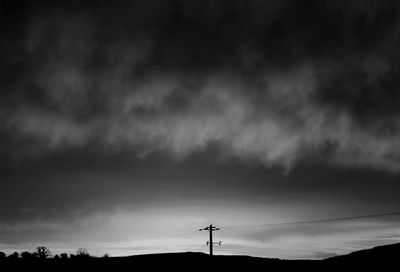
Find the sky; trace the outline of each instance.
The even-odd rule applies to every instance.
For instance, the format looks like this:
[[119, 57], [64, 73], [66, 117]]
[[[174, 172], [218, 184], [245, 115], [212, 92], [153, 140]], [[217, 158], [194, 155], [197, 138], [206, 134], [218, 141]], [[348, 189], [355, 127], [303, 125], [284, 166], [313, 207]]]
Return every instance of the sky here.
[[163, 252], [194, 251], [207, 252], [207, 234], [197, 230], [211, 224], [221, 228], [213, 235], [223, 244], [215, 248], [215, 254], [233, 254], [296, 259], [307, 258], [318, 259], [400, 241], [400, 80], [400, 4], [396, 1], [350, 1], [238, 0], [56, 1], [0, 1], [0, 251], [31, 250], [40, 245], [47, 246], [54, 253], [73, 252], [82, 247], [94, 255], [108, 253], [112, 256]]

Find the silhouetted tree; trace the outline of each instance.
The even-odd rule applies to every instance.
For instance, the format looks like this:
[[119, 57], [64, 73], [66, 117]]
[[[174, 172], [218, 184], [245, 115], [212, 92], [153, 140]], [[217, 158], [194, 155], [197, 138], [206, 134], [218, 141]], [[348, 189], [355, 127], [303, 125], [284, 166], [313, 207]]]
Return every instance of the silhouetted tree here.
[[47, 258], [51, 256], [51, 253], [49, 249], [43, 246], [40, 246], [36, 248], [36, 252], [39, 258]]
[[104, 258], [108, 258], [109, 256], [108, 252], [107, 254], [106, 252], [103, 257]]
[[61, 257], [57, 254], [53, 257], [55, 260], [59, 260], [60, 258]]
[[0, 260], [5, 259], [6, 255], [5, 253], [0, 251]]
[[68, 254], [66, 253], [61, 253], [60, 255], [61, 259], [67, 259], [68, 258]]
[[8, 258], [13, 259], [18, 259], [19, 257], [19, 253], [18, 252], [14, 252], [8, 256]]

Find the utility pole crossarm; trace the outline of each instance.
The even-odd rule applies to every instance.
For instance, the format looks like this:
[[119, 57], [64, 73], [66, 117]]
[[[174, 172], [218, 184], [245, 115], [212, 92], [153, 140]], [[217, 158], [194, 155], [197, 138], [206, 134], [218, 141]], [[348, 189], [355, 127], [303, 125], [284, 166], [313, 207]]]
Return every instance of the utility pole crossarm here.
[[213, 242], [212, 232], [215, 231], [220, 230], [220, 229], [216, 227], [211, 224], [211, 225], [206, 227], [202, 229], [199, 229], [199, 231], [208, 230], [209, 232], [209, 242], [208, 240], [207, 245], [209, 245], [210, 255], [211, 256], [213, 256], [213, 246], [214, 244], [221, 245], [221, 241], [217, 242]]

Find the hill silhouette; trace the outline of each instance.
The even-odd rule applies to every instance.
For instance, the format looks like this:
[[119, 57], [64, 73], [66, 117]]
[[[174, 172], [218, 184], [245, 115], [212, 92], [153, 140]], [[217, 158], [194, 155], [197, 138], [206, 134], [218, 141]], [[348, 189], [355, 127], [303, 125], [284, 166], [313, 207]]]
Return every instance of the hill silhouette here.
[[369, 268], [379, 268], [383, 269], [385, 267], [396, 267], [397, 262], [400, 252], [400, 242], [395, 244], [375, 247], [371, 249], [367, 249], [358, 251], [345, 255], [337, 256], [325, 259], [321, 261], [324, 265], [337, 266], [351, 265], [352, 266], [363, 266]]
[[228, 271], [229, 270], [259, 271], [259, 270], [282, 271], [304, 270], [309, 271], [321, 271], [354, 268], [358, 270], [365, 269], [382, 269], [391, 267], [395, 267], [395, 262], [400, 252], [400, 243], [397, 244], [387, 245], [359, 251], [345, 255], [333, 257], [321, 260], [287, 260], [246, 256], [226, 255], [220, 255], [210, 256], [204, 253], [192, 252], [139, 255], [119, 257], [98, 258], [94, 257], [67, 259], [55, 259], [51, 258], [43, 259], [38, 258], [26, 260], [22, 259], [6, 259], [0, 260], [0, 271], [7, 271], [18, 270], [27, 271], [112, 271], [135, 271], [144, 269], [149, 270], [160, 270], [158, 269], [177, 271], [198, 271], [207, 269]]

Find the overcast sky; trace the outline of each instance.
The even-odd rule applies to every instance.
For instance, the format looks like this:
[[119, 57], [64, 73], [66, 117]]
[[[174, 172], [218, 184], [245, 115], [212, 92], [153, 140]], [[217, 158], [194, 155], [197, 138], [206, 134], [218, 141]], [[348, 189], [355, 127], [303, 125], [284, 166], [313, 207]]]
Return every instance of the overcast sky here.
[[[223, 242], [215, 253], [287, 258], [322, 258], [355, 250], [399, 241], [400, 215], [390, 213], [400, 211], [400, 52], [400, 4], [396, 1], [285, 1], [148, 0], [144, 1], [35, 1], [0, 1], [0, 250], [32, 249], [39, 245], [48, 246], [53, 252], [74, 251], [80, 247], [88, 248], [90, 253], [118, 255], [180, 251], [206, 251], [207, 235], [196, 230], [212, 223], [221, 228], [214, 238]], [[286, 222], [303, 223], [274, 225]]]

